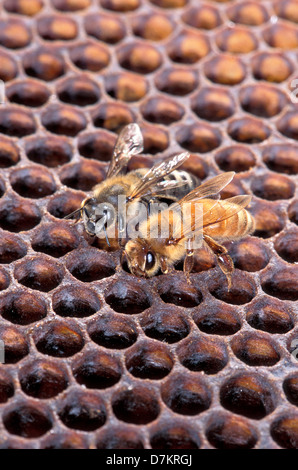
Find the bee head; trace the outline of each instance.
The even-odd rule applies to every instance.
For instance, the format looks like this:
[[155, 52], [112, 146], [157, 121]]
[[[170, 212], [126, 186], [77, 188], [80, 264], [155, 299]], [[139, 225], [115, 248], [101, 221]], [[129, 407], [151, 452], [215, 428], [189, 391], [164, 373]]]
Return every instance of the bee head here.
[[151, 277], [158, 271], [159, 265], [158, 255], [154, 251], [148, 244], [145, 240], [139, 238], [135, 240], [131, 240], [126, 244], [125, 249], [125, 253], [127, 258], [128, 266], [131, 272], [135, 275], [145, 277]]
[[97, 235], [111, 225], [114, 219], [114, 208], [109, 204], [98, 204], [97, 198], [87, 198], [83, 203], [81, 208], [82, 216], [86, 231], [91, 235]]

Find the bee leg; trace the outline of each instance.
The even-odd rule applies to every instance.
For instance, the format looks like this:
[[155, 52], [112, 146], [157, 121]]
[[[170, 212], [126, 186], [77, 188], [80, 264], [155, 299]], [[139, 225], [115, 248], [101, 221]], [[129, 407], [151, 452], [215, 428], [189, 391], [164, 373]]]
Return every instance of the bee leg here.
[[204, 240], [214, 253], [217, 257], [218, 263], [220, 268], [227, 278], [228, 286], [228, 291], [231, 289], [232, 285], [232, 274], [234, 270], [234, 266], [232, 258], [227, 254], [227, 249], [223, 246], [217, 243], [210, 237], [206, 235], [204, 235]]
[[167, 274], [172, 271], [174, 270], [173, 267], [168, 265], [166, 257], [162, 256], [160, 258], [160, 267], [163, 274]]
[[187, 283], [190, 284], [191, 284], [190, 278], [189, 276], [194, 264], [194, 251], [192, 247], [192, 240], [190, 239], [188, 239], [187, 246], [186, 255], [184, 259], [183, 268], [184, 274], [186, 275]]
[[122, 269], [123, 263], [125, 262], [126, 258], [126, 253], [123, 247], [121, 250], [119, 263], [117, 267], [116, 266], [116, 271], [121, 271]]

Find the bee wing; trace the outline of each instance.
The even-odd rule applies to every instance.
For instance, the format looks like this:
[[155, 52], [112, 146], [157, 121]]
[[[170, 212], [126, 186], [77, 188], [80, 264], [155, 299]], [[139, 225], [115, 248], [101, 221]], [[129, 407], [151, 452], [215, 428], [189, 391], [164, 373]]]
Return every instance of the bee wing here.
[[[128, 196], [128, 200], [131, 200], [135, 198], [141, 197], [144, 195], [151, 194], [153, 190], [156, 186], [159, 181], [184, 163], [188, 159], [190, 154], [187, 152], [185, 152], [170, 158], [155, 165], [146, 173], [138, 185], [135, 186], [132, 191]], [[149, 190], [151, 186], [151, 192]]]
[[165, 180], [158, 183], [153, 187], [149, 187], [146, 192], [142, 193], [142, 197], [151, 195], [156, 197], [161, 196], [163, 192], [181, 187], [187, 185], [187, 181], [178, 181], [180, 182], [173, 180]]
[[132, 123], [125, 126], [118, 136], [114, 149], [113, 154], [107, 174], [107, 177], [111, 177], [116, 175], [125, 167], [132, 156], [140, 153], [143, 149], [143, 137], [140, 128], [137, 123]]

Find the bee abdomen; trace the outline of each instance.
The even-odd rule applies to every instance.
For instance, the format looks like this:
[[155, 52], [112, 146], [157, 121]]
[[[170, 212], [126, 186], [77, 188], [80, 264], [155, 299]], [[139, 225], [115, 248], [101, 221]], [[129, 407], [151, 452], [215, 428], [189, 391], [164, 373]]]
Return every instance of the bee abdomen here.
[[165, 180], [174, 180], [178, 183], [186, 183], [182, 185], [172, 189], [166, 194], [176, 200], [179, 200], [189, 193], [192, 190], [200, 184], [200, 180], [196, 176], [191, 174], [186, 171], [182, 170], [176, 170], [172, 172], [172, 173], [165, 177]]

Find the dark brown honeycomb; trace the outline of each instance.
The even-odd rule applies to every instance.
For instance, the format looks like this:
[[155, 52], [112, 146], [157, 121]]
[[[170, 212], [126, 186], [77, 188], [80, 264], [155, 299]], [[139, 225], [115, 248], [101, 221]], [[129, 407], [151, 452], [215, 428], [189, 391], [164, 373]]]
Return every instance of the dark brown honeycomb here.
[[[298, 195], [297, 191], [298, 151], [297, 71], [298, 19], [297, 0], [207, 0], [203, 2], [175, 0], [4, 0], [0, 7], [0, 77], [6, 91], [0, 107], [0, 339], [4, 344], [5, 363], [0, 364], [0, 448], [195, 449], [298, 448], [298, 331], [297, 327], [298, 273]], [[62, 218], [78, 208], [94, 185], [104, 180], [116, 138], [124, 124], [139, 122], [144, 138], [144, 154], [129, 161], [129, 169], [145, 168], [175, 153], [187, 150], [192, 154], [183, 167], [201, 180], [226, 171], [236, 171], [234, 181], [221, 193], [223, 198], [244, 194], [252, 194], [251, 211], [257, 223], [253, 236], [226, 244], [235, 266], [231, 291], [212, 254], [202, 249], [196, 254], [190, 284], [186, 283], [181, 262], [173, 273], [146, 280], [134, 277], [120, 261], [119, 252], [104, 251], [76, 224]]]

